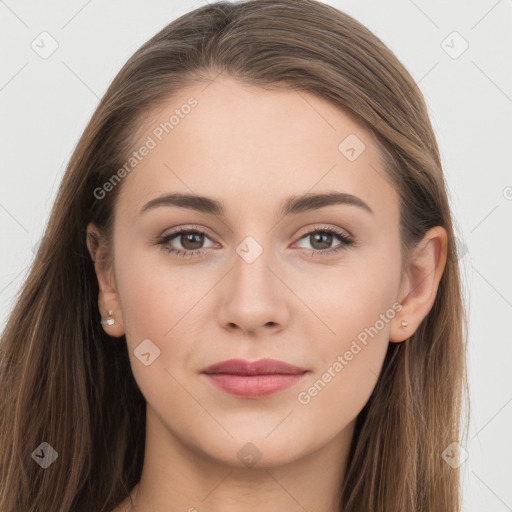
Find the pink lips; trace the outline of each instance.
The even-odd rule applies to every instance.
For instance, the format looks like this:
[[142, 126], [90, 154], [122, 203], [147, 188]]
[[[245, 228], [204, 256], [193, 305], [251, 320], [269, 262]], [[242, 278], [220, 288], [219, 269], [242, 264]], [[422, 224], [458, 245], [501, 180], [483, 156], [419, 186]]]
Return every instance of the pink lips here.
[[288, 388], [292, 386], [302, 379], [308, 370], [274, 359], [263, 359], [252, 362], [240, 359], [230, 359], [213, 365], [201, 371], [215, 387], [233, 395], [251, 398], [257, 398], [269, 395]]

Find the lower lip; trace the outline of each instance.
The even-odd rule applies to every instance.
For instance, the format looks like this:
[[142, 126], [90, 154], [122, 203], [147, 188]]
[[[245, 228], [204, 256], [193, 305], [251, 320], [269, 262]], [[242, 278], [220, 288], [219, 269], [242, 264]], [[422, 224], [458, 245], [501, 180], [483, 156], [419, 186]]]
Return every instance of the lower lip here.
[[244, 397], [257, 398], [267, 396], [291, 387], [300, 381], [307, 372], [299, 374], [266, 374], [249, 376], [247, 375], [223, 374], [204, 374], [212, 384], [212, 385], [225, 392], [234, 395]]

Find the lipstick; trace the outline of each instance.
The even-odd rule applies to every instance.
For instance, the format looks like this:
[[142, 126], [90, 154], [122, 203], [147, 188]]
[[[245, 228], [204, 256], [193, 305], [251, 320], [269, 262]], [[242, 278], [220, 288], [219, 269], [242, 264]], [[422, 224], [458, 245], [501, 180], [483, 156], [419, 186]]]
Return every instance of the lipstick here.
[[214, 387], [232, 395], [249, 398], [261, 398], [289, 388], [299, 382], [309, 370], [277, 360], [265, 358], [252, 362], [241, 359], [232, 359], [220, 362], [210, 366], [201, 372]]

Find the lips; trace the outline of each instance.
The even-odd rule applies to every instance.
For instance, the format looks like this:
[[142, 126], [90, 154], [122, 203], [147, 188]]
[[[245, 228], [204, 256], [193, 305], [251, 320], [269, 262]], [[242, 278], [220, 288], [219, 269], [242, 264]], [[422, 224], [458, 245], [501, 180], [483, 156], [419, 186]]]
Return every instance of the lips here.
[[252, 362], [241, 359], [232, 359], [220, 362], [210, 366], [201, 372], [209, 374], [219, 374], [244, 375], [248, 376], [259, 375], [273, 375], [277, 374], [286, 375], [295, 375], [304, 373], [308, 370], [277, 360], [267, 358]]
[[307, 374], [308, 370], [277, 360], [267, 359], [251, 362], [239, 359], [232, 359], [212, 365], [201, 372], [215, 388], [229, 394], [245, 398], [262, 398], [294, 386]]

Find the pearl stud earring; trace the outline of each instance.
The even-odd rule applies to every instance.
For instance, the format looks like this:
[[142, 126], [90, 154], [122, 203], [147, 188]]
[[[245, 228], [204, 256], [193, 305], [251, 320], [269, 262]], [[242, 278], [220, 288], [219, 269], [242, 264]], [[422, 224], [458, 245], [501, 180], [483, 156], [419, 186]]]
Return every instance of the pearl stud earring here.
[[104, 320], [104, 319], [101, 320], [101, 324], [104, 325], [110, 326], [114, 324], [115, 322], [114, 318], [112, 316], [113, 311], [109, 309], [108, 314], [108, 318]]

